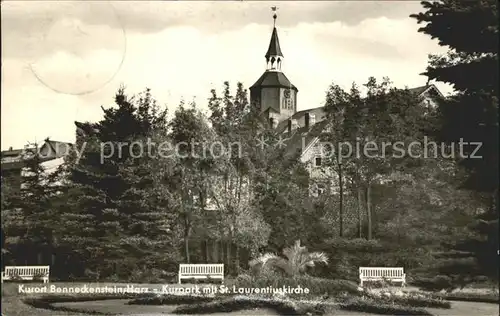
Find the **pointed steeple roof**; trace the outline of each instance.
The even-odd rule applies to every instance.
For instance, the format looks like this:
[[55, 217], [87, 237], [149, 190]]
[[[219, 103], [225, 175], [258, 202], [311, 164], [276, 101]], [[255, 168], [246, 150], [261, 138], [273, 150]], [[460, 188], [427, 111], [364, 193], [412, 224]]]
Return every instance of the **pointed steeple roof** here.
[[275, 26], [273, 29], [273, 30], [269, 46], [268, 50], [265, 56], [267, 58], [269, 58], [271, 56], [277, 56], [284, 57], [281, 50], [278, 37], [277, 30]]

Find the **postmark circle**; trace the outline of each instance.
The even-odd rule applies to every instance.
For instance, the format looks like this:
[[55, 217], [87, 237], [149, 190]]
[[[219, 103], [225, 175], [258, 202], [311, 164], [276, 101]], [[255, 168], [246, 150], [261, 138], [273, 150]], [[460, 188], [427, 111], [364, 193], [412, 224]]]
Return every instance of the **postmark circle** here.
[[29, 64], [31, 72], [41, 84], [58, 93], [73, 95], [81, 95], [91, 93], [104, 87], [118, 74], [125, 59], [127, 42], [125, 30], [115, 9], [109, 1], [102, 1], [98, 7], [100, 18], [107, 23], [85, 23], [70, 10], [66, 12], [59, 19], [51, 19], [51, 23], [45, 26], [39, 44], [50, 49], [52, 54], [38, 59]]

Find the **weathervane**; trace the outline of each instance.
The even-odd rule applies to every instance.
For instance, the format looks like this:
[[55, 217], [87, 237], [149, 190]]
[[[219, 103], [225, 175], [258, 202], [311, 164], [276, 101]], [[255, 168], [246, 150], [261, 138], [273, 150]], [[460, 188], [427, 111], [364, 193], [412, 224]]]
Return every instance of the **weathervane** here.
[[277, 16], [276, 12], [278, 8], [275, 6], [271, 7], [271, 8], [274, 13], [273, 16], [274, 21], [273, 26], [275, 27]]

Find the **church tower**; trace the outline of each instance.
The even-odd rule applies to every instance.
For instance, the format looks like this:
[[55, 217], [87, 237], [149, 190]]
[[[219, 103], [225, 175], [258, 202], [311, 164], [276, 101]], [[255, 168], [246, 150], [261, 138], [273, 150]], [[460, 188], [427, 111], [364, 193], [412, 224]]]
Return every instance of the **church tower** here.
[[280, 123], [290, 118], [297, 110], [297, 94], [298, 90], [288, 79], [282, 71], [282, 66], [284, 57], [280, 47], [276, 25], [277, 14], [276, 13], [276, 7], [272, 7], [274, 24], [268, 49], [265, 55], [266, 65], [266, 69], [262, 76], [250, 87], [250, 98], [253, 105], [258, 107], [262, 114], [270, 121], [272, 126], [275, 127]]

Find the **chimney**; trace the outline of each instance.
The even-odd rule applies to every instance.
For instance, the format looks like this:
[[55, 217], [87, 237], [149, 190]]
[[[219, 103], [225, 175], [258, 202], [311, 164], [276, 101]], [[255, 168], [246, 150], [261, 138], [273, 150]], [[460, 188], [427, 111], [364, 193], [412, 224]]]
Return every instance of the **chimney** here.
[[10, 148], [9, 146], [9, 151], [12, 151], [13, 149], [12, 145]]
[[309, 129], [310, 125], [310, 116], [309, 112], [306, 112], [305, 115], [305, 125], [306, 129]]

